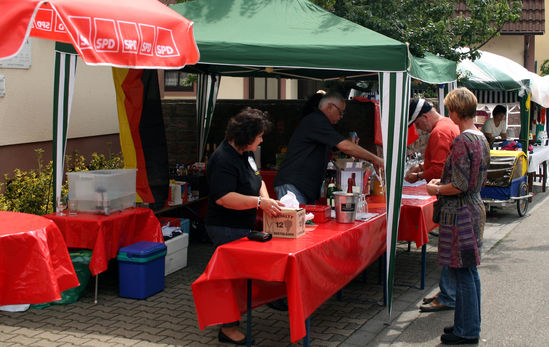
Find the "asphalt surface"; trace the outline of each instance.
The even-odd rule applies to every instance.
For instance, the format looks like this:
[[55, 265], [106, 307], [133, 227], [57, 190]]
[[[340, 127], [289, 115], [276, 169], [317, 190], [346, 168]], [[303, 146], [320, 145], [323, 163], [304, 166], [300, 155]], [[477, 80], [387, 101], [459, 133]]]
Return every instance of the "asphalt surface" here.
[[[525, 218], [519, 218], [515, 206], [493, 209], [487, 215], [484, 251], [479, 271], [482, 289], [482, 321], [479, 345], [488, 346], [549, 346], [549, 272], [548, 268], [549, 258], [548, 226], [549, 214], [549, 193], [542, 192], [539, 184], [534, 186], [535, 195]], [[453, 311], [421, 313], [417, 310], [424, 295], [420, 295], [399, 313], [393, 315], [391, 320], [387, 319], [387, 315], [381, 314], [369, 321], [358, 331], [341, 346], [435, 346], [440, 345], [440, 336], [444, 327], [453, 325]], [[368, 340], [362, 339], [359, 344], [361, 331], [367, 330], [369, 325], [378, 327], [378, 335]], [[438, 293], [438, 283], [427, 290], [429, 296]], [[380, 327], [380, 322], [386, 323], [384, 327]]]
[[[98, 304], [93, 303], [93, 279], [89, 283], [87, 294], [76, 303], [68, 305], [54, 305], [41, 310], [32, 308], [24, 312], [0, 312], [0, 346], [221, 346], [217, 339], [218, 327], [198, 328], [190, 285], [204, 270], [213, 251], [211, 244], [191, 239], [187, 267], [167, 276], [164, 290], [144, 300], [125, 299], [118, 296], [116, 264], [100, 277]], [[482, 328], [480, 344], [488, 346], [549, 346], [549, 319], [547, 261], [549, 250], [545, 235], [549, 216], [549, 192], [541, 194], [539, 184], [533, 187], [536, 194], [527, 217], [519, 218], [514, 206], [494, 210], [488, 214], [485, 235], [483, 262], [479, 269], [482, 285]], [[427, 247], [427, 266], [426, 289], [420, 290], [414, 287], [395, 286], [392, 315], [388, 316], [386, 307], [379, 305], [383, 298], [383, 286], [378, 282], [380, 268], [376, 261], [367, 271], [343, 288], [341, 298], [333, 297], [316, 310], [311, 317], [311, 346], [438, 346], [443, 326], [452, 325], [453, 311], [419, 313], [418, 308], [422, 298], [437, 293], [440, 268], [436, 263], [437, 237], [431, 237]], [[254, 310], [253, 335], [257, 346], [295, 346], [290, 343], [287, 312], [279, 312], [263, 306]], [[409, 252], [406, 243], [398, 243], [395, 282], [419, 285], [420, 251], [413, 246]], [[247, 321], [243, 316], [241, 327]]]

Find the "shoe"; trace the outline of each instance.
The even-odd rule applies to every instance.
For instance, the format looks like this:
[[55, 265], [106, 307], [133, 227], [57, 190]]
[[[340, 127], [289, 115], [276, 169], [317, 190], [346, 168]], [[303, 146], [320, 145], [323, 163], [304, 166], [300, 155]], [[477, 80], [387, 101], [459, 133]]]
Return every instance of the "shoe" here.
[[439, 235], [439, 234], [438, 230], [433, 230], [429, 232], [429, 234], [435, 237], [438, 237]]
[[288, 311], [288, 306], [286, 301], [283, 297], [282, 299], [278, 299], [268, 303], [267, 302], [267, 306], [273, 309], [280, 311]]
[[428, 304], [430, 303], [437, 298], [438, 294], [438, 293], [432, 297], [427, 297], [423, 298], [423, 304]]
[[455, 326], [447, 326], [449, 327], [444, 327], [444, 329], [443, 330], [445, 334], [448, 334], [453, 333], [454, 327]]
[[452, 345], [471, 344], [478, 344], [479, 339], [477, 338], [465, 338], [457, 336], [452, 333], [446, 333], [441, 336], [441, 340], [442, 344]]
[[[237, 345], [246, 345], [247, 341], [245, 336], [242, 340], [237, 341], [232, 339], [223, 333], [223, 332], [220, 328], [218, 338], [219, 342], [229, 343]], [[253, 344], [254, 342], [253, 337], [251, 343]]]
[[439, 303], [436, 299], [435, 299], [428, 304], [420, 306], [420, 311], [423, 312], [434, 312], [448, 310], [452, 310], [455, 308]]

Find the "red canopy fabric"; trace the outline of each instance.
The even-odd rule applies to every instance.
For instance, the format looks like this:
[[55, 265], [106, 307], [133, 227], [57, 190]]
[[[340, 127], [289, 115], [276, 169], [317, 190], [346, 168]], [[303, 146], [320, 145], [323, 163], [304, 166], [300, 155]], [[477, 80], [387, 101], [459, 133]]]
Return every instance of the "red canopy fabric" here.
[[193, 23], [156, 0], [14, 0], [1, 0], [0, 5], [0, 32], [6, 33], [0, 42], [0, 59], [16, 55], [29, 35], [35, 37], [70, 43], [74, 46], [80, 56], [88, 65], [106, 65], [120, 67], [145, 68], [181, 68], [187, 64], [195, 64], [199, 59], [198, 49], [194, 39], [192, 28]]

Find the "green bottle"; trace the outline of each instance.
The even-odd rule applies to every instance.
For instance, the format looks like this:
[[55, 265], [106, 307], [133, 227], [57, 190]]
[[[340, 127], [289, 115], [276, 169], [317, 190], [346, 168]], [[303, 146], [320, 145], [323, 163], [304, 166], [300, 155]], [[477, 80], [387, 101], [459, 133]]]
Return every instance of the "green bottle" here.
[[333, 209], [335, 208], [335, 198], [334, 193], [336, 189], [336, 187], [333, 176], [331, 178], [327, 188], [327, 202], [329, 206]]

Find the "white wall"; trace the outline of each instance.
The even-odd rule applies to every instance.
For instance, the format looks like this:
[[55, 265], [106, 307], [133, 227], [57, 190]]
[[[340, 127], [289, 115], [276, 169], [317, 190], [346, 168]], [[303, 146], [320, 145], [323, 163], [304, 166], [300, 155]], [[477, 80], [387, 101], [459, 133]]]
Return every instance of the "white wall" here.
[[545, 35], [536, 35], [535, 38], [536, 49], [535, 58], [537, 62], [538, 69], [537, 71], [539, 74], [541, 66], [545, 60], [549, 59], [549, 0], [545, 0]]
[[244, 79], [237, 77], [230, 77], [222, 76], [218, 93], [218, 99], [243, 99], [244, 93]]
[[[30, 69], [0, 69], [0, 74], [5, 76], [6, 90], [6, 95], [0, 98], [0, 146], [52, 140], [53, 73], [54, 69], [54, 42], [45, 40], [31, 38], [32, 60]], [[77, 66], [75, 92], [69, 127], [69, 138], [119, 133], [114, 86], [110, 67], [86, 66], [79, 57]]]
[[516, 62], [522, 66], [524, 66], [524, 36], [518, 35], [501, 35], [489, 41], [487, 44], [480, 48], [481, 50], [486, 51], [503, 56]]

